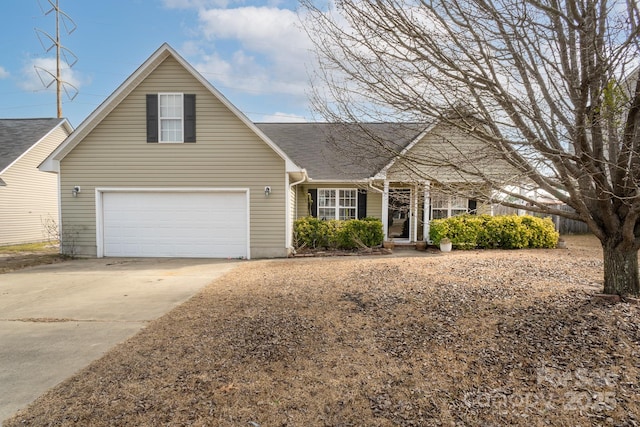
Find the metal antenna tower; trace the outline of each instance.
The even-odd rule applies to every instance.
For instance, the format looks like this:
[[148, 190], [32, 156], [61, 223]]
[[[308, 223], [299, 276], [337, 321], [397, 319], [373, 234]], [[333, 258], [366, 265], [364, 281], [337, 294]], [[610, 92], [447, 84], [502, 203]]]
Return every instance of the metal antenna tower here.
[[42, 2], [38, 0], [42, 12], [47, 15], [55, 11], [55, 38], [46, 32], [35, 27], [36, 34], [42, 46], [46, 52], [50, 52], [55, 46], [56, 52], [56, 70], [55, 74], [45, 68], [38, 66], [34, 66], [35, 70], [43, 85], [48, 88], [56, 81], [57, 107], [57, 117], [62, 119], [62, 92], [63, 90], [71, 102], [78, 94], [78, 90], [74, 85], [62, 79], [61, 57], [70, 69], [78, 60], [77, 56], [72, 52], [61, 44], [60, 37], [60, 23], [64, 26], [67, 35], [70, 35], [77, 27], [74, 21], [64, 12], [60, 10], [59, 4], [59, 0], [46, 0], [49, 4], [48, 9], [42, 7]]

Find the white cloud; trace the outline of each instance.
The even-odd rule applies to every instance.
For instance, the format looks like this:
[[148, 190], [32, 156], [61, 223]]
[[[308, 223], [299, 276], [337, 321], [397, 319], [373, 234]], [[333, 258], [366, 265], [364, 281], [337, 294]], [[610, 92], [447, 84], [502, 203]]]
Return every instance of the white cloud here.
[[0, 79], [4, 79], [9, 77], [10, 75], [10, 74], [6, 69], [1, 66], [0, 67]]
[[253, 51], [277, 55], [280, 60], [290, 54], [298, 55], [311, 47], [311, 43], [301, 28], [298, 16], [294, 11], [287, 9], [280, 9], [273, 7], [244, 7], [231, 9], [212, 9], [200, 11], [199, 15], [204, 36], [210, 39], [235, 39], [245, 48]]
[[[200, 43], [203, 61], [195, 66], [209, 78], [234, 88], [256, 93], [283, 93], [304, 96], [308, 85], [307, 69], [312, 45], [307, 36], [301, 28], [298, 16], [294, 11], [272, 7], [239, 7], [241, 8], [199, 10], [202, 36], [210, 43]], [[230, 45], [232, 52], [228, 52]]]
[[210, 7], [227, 7], [231, 1], [228, 0], [163, 0], [165, 7], [175, 9], [198, 9]]
[[[56, 66], [56, 60], [53, 58], [37, 58], [23, 67], [23, 72], [22, 79], [19, 84], [21, 88], [31, 91], [40, 91], [45, 89], [47, 85], [55, 80]], [[78, 89], [82, 86], [83, 81], [79, 73], [69, 68], [64, 62], [61, 69], [61, 77], [64, 82], [68, 83]], [[71, 95], [76, 91], [72, 88], [68, 88], [69, 94]], [[48, 88], [55, 89], [55, 82]]]

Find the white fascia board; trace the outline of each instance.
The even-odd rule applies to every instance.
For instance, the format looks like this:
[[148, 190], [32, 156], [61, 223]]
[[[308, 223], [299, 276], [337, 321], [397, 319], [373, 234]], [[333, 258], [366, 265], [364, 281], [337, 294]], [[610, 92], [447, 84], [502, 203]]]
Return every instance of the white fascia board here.
[[102, 121], [106, 115], [116, 108], [124, 97], [133, 91], [144, 78], [154, 70], [159, 63], [167, 57], [171, 53], [167, 50], [168, 46], [166, 42], [139, 67], [80, 124], [70, 136], [55, 150], [50, 155], [41, 165], [42, 170], [53, 172], [59, 172], [59, 162], [89, 133]]
[[[64, 127], [68, 135], [73, 132], [73, 128], [70, 124], [66, 118], [61, 118], [58, 124], [53, 127], [40, 139], [36, 142], [24, 152], [16, 159], [3, 170], [0, 173], [3, 173], [26, 155], [33, 149], [41, 143], [48, 137], [56, 130], [60, 127]], [[43, 166], [50, 156], [49, 155], [38, 167], [39, 170], [47, 172], [58, 172], [58, 169], [51, 170], [43, 168]], [[65, 143], [63, 141], [61, 144]]]
[[374, 175], [373, 179], [380, 180], [386, 180], [388, 171], [396, 162], [400, 158], [401, 158], [419, 142], [435, 127], [438, 122], [436, 122], [428, 126], [424, 131], [423, 131], [396, 156], [379, 172], [375, 175]]
[[[224, 105], [284, 160], [287, 172], [298, 172], [303, 169], [296, 165], [291, 159], [252, 122], [220, 92], [168, 44], [165, 43], [157, 50], [128, 78], [95, 110], [81, 124], [72, 135], [42, 163], [48, 168], [59, 172], [59, 162], [90, 132], [130, 93], [168, 56], [172, 56]], [[58, 164], [49, 160], [57, 160]]]
[[269, 138], [243, 113], [233, 104], [205, 78], [189, 63], [183, 58], [172, 48], [165, 43], [167, 49], [182, 66], [186, 69], [204, 86], [224, 105], [274, 151], [285, 161], [285, 168], [286, 172], [301, 172], [303, 168], [300, 167], [293, 162], [280, 147]]
[[359, 179], [346, 180], [342, 179], [317, 179], [309, 178], [306, 183], [317, 184], [360, 184], [364, 183], [365, 184], [369, 182], [369, 178]]

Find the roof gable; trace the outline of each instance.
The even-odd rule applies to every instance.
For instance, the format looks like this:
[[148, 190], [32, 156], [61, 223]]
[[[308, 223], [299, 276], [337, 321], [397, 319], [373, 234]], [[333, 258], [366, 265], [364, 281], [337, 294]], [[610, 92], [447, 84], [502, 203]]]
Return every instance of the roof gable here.
[[242, 113], [171, 47], [166, 42], [155, 52], [100, 105], [97, 109], [93, 111], [69, 137], [39, 166], [44, 171], [59, 172], [59, 162], [68, 154], [93, 130], [142, 82], [168, 57], [172, 57], [216, 98], [237, 117], [266, 144], [284, 160], [287, 172], [299, 172], [300, 168], [275, 144]]
[[18, 160], [60, 125], [64, 125], [69, 134], [73, 130], [66, 120], [62, 118], [28, 118], [26, 119], [0, 119], [0, 173], [4, 172], [6, 169]]
[[291, 159], [306, 170], [310, 179], [330, 181], [358, 181], [367, 180], [375, 176], [422, 133], [426, 125], [421, 124], [379, 123], [344, 124], [335, 123], [257, 123], [256, 125], [273, 141], [283, 149]]

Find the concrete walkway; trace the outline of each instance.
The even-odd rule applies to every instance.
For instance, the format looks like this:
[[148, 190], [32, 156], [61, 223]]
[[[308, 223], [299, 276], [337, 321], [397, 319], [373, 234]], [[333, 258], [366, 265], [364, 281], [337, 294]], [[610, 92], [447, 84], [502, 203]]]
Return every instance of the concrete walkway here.
[[134, 335], [150, 321], [159, 317], [186, 300], [215, 279], [239, 265], [242, 261], [183, 259], [132, 259], [107, 258], [68, 261], [64, 263], [37, 267], [0, 275], [0, 423], [31, 402], [41, 394], [98, 358], [115, 345]]

